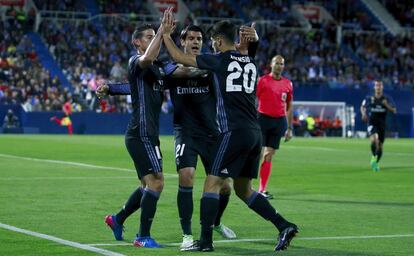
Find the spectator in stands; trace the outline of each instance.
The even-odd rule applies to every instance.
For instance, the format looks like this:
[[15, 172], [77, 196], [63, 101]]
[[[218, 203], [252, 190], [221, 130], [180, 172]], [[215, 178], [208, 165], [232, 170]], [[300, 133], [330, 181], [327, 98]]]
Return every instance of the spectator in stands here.
[[116, 61], [110, 72], [110, 78], [116, 81], [122, 81], [126, 79], [126, 70], [121, 66], [119, 61]]

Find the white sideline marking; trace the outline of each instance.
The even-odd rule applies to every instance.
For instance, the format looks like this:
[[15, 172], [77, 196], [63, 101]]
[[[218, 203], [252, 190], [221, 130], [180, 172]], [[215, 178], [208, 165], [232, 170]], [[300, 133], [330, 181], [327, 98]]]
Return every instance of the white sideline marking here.
[[[312, 241], [321, 240], [338, 240], [361, 239], [366, 239], [389, 238], [413, 237], [414, 237], [414, 234], [396, 234], [394, 235], [382, 235], [360, 236], [348, 236], [326, 237], [298, 237], [294, 239], [297, 240], [308, 240]], [[214, 243], [228, 243], [249, 242], [272, 241], [276, 242], [276, 238], [267, 238], [263, 239], [243, 239], [221, 240], [215, 240]], [[132, 247], [132, 243], [109, 243], [103, 244], [105, 243], [98, 243], [96, 244], [89, 244], [87, 245], [94, 246], [126, 246], [131, 245]], [[171, 246], [178, 246], [182, 244], [180, 243], [170, 243], [164, 245]]]
[[[325, 147], [307, 146], [298, 146], [286, 145], [285, 148], [295, 149], [310, 150], [331, 151], [329, 152], [367, 152], [365, 151], [357, 151], [349, 149], [350, 150], [346, 149], [331, 148]], [[405, 156], [414, 156], [414, 154], [408, 153], [390, 152], [385, 153], [388, 155]]]
[[[124, 168], [114, 167], [103, 166], [88, 164], [78, 162], [66, 161], [48, 159], [44, 159], [27, 157], [18, 156], [0, 153], [0, 157], [25, 160], [39, 162], [51, 163], [56, 164], [83, 167], [95, 169], [114, 170], [118, 171], [129, 172], [137, 173], [136, 172], [136, 170]], [[163, 173], [165, 177], [178, 177], [178, 174]]]
[[103, 249], [98, 248], [88, 245], [82, 244], [75, 242], [48, 235], [28, 230], [22, 229], [12, 226], [6, 224], [0, 223], [0, 228], [1, 228], [28, 235], [48, 240], [61, 244], [80, 249], [97, 253], [102, 255], [111, 256], [124, 256], [126, 255], [122, 254]]

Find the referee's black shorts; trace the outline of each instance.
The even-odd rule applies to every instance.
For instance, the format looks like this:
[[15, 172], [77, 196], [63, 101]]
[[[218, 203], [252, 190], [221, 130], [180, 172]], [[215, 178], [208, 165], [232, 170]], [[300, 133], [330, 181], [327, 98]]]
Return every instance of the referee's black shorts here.
[[287, 129], [287, 120], [285, 116], [281, 117], [276, 117], [278, 118], [268, 116], [263, 114], [259, 114], [259, 123], [261, 128], [262, 134], [262, 142], [263, 142], [262, 146], [266, 147], [270, 147], [274, 149], [279, 149], [280, 141], [281, 139], [284, 135]]
[[134, 163], [139, 179], [149, 174], [153, 174], [162, 172], [162, 155], [159, 147], [160, 143], [158, 136], [139, 136], [139, 128], [138, 127], [134, 128], [128, 128], [125, 137], [125, 141], [126, 147]]

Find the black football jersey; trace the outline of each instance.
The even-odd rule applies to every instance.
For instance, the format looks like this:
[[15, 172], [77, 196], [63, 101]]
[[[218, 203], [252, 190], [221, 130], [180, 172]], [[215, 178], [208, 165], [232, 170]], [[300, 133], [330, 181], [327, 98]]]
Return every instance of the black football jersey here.
[[390, 105], [392, 101], [392, 99], [385, 95], [383, 95], [379, 98], [374, 97], [376, 96], [368, 96], [363, 100], [362, 105], [366, 108], [367, 114], [369, 117], [369, 123], [372, 124], [384, 124], [385, 126], [386, 121], [387, 109], [382, 103], [385, 98]]
[[216, 99], [216, 104], [217, 118], [220, 131], [223, 132], [240, 129], [260, 129], [257, 119], [257, 112], [255, 104], [256, 98], [256, 87], [258, 74], [256, 65], [251, 57], [242, 54], [236, 51], [226, 51], [226, 52], [215, 54], [206, 54], [198, 55], [196, 58], [198, 68], [212, 71], [213, 75], [213, 82]]
[[214, 95], [213, 81], [213, 77], [211, 74], [204, 77], [192, 78], [171, 78], [167, 79], [167, 84], [169, 89], [172, 102], [174, 106], [174, 128], [182, 132], [191, 136], [216, 136], [219, 134], [218, 125], [216, 119], [216, 103]]
[[133, 112], [128, 127], [130, 129], [138, 126], [140, 136], [159, 136], [159, 117], [161, 106], [163, 101], [164, 81], [164, 76], [168, 75], [175, 70], [175, 66], [170, 63], [163, 63], [156, 61], [151, 65], [143, 69], [136, 65], [140, 55], [138, 54], [131, 57], [128, 64], [128, 79], [130, 86]]

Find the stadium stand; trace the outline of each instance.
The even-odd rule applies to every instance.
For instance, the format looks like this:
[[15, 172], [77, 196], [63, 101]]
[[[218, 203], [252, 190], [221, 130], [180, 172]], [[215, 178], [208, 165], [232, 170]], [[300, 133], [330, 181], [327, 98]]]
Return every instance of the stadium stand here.
[[146, 3], [145, 1], [137, 0], [129, 1], [128, 0], [126, 4], [125, 1], [119, 0], [99, 0], [98, 3], [99, 9], [101, 13], [108, 14], [122, 13], [134, 15], [143, 14], [150, 14], [150, 12], [147, 8]]
[[195, 17], [226, 17], [239, 18], [240, 14], [236, 13], [234, 6], [232, 5], [230, 1], [216, 0], [202, 0], [200, 1], [185, 1], [186, 5], [191, 11]]
[[410, 28], [414, 28], [414, 2], [412, 1], [407, 1], [387, 0], [381, 0], [382, 3], [393, 16], [400, 22], [402, 26]]
[[60, 110], [64, 102], [67, 98], [68, 91], [62, 90], [59, 80], [55, 77], [51, 77], [48, 71], [43, 68], [38, 59], [36, 52], [34, 52], [31, 41], [23, 32], [23, 27], [15, 18], [0, 22], [1, 31], [5, 31], [1, 36], [1, 59], [0, 64], [1, 68], [0, 77], [0, 103], [5, 104], [21, 104], [29, 111], [43, 111]]
[[40, 32], [43, 36], [50, 50], [57, 60], [67, 77], [72, 83], [74, 87], [74, 94], [78, 96], [86, 101], [86, 109], [98, 109], [103, 112], [111, 112], [115, 111], [124, 112], [128, 111], [129, 107], [125, 101], [125, 97], [116, 97], [110, 98], [109, 102], [103, 102], [104, 105], [99, 105], [95, 98], [94, 93], [97, 86], [97, 82], [102, 79], [113, 79], [116, 81], [125, 81], [126, 69], [119, 64], [125, 65], [132, 53], [132, 49], [129, 45], [130, 36], [133, 26], [118, 26], [114, 24], [106, 24], [102, 27], [111, 27], [111, 30], [99, 29], [89, 23], [84, 23], [80, 25], [70, 22], [62, 22], [52, 23], [46, 22], [41, 24], [40, 28]]
[[34, 0], [35, 3], [38, 10], [59, 11], [66, 11], [77, 12], [86, 11], [86, 8], [84, 4], [84, 1], [78, 0]]
[[[387, 90], [414, 92], [414, 65], [413, 18], [414, 8], [413, 3], [388, 0], [379, 1], [404, 27], [403, 32], [395, 36], [387, 30], [360, 0], [324, 0], [313, 2], [300, 0], [255, 2], [242, 0], [236, 9], [233, 0], [203, 1], [184, 1], [190, 15], [182, 20], [185, 24], [191, 21], [196, 22], [206, 28], [213, 22], [223, 18], [231, 18], [238, 24], [256, 21], [261, 40], [256, 58], [260, 68], [260, 74], [268, 73], [271, 55], [282, 54], [286, 60], [285, 76], [292, 80], [296, 89], [309, 87], [313, 88], [352, 89], [367, 91], [372, 87], [372, 81], [381, 76]], [[99, 102], [95, 99], [94, 91], [101, 80], [125, 81], [127, 61], [134, 51], [130, 44], [130, 36], [136, 22], [157, 20], [157, 9], [148, 1], [70, 0], [44, 1], [35, 0], [36, 8], [24, 9], [15, 6], [2, 12], [1, 30], [6, 32], [1, 35], [0, 83], [0, 104], [21, 104], [26, 111], [47, 111], [60, 110], [65, 102], [72, 101], [77, 109], [88, 110], [99, 112], [131, 112], [130, 99], [123, 96], [109, 98]], [[61, 86], [62, 81], [50, 75], [50, 71], [39, 62], [40, 55], [35, 50], [27, 34], [35, 29], [48, 49], [71, 86], [67, 88]], [[323, 10], [329, 14], [327, 19], [312, 19], [297, 11], [297, 6], [316, 8], [318, 16]], [[99, 15], [91, 16], [90, 7], [92, 3], [96, 5]], [[167, 93], [163, 112], [170, 112]], [[59, 17], [53, 13], [65, 12], [66, 16]], [[39, 12], [41, 19], [36, 22], [36, 16]]]

